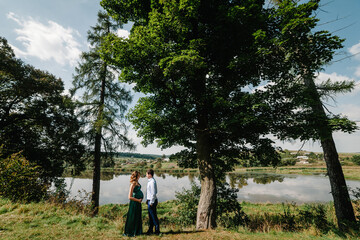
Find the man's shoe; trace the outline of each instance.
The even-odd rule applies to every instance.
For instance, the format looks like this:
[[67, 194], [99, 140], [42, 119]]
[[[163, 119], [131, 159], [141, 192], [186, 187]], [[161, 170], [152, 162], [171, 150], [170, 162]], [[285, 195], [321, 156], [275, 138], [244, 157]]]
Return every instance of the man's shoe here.
[[153, 233], [154, 232], [148, 231], [144, 234], [149, 235], [155, 234]]
[[160, 231], [155, 231], [155, 235], [160, 235]]

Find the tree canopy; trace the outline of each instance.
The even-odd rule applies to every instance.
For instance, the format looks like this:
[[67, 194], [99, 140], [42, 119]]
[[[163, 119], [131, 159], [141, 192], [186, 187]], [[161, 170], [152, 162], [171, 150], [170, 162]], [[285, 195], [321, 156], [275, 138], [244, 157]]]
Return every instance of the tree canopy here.
[[14, 53], [5, 38], [0, 38], [0, 142], [4, 144], [3, 155], [8, 155], [22, 151], [22, 154], [31, 162], [42, 167], [42, 178], [50, 180], [55, 177], [60, 177], [66, 164], [69, 166], [75, 166], [78, 171], [84, 167], [80, 159], [84, 151], [84, 147], [80, 141], [82, 134], [79, 130], [80, 125], [74, 113], [75, 106], [69, 97], [63, 94], [64, 89], [62, 80], [47, 72], [35, 68], [25, 63], [21, 60], [15, 57]]
[[[256, 16], [261, 15], [263, 1], [244, 1], [240, 4], [223, 1], [210, 2], [206, 4], [199, 1], [182, 1], [182, 5], [174, 1], [158, 2], [152, 1], [151, 10], [147, 7], [148, 2], [143, 3], [132, 1], [129, 5], [141, 4], [136, 9], [122, 2], [116, 1], [103, 1], [102, 4], [113, 17], [124, 22], [135, 21], [129, 39], [121, 39], [113, 35], [108, 38], [108, 47], [103, 53], [106, 58], [122, 70], [121, 81], [136, 83], [134, 89], [150, 95], [141, 99], [130, 115], [131, 120], [146, 145], [156, 141], [160, 147], [165, 148], [175, 145], [186, 146], [190, 152], [195, 152], [196, 134], [202, 124], [199, 115], [206, 115], [206, 128], [211, 136], [212, 157], [217, 159], [218, 166], [222, 168], [221, 172], [231, 169], [233, 159], [241, 154], [251, 153], [261, 158], [265, 152], [269, 154], [274, 153], [269, 140], [261, 137], [270, 131], [262, 100], [244, 88], [258, 85], [260, 81], [258, 55], [255, 47], [253, 34], [264, 22]], [[277, 157], [262, 159], [276, 164]], [[150, 10], [145, 14], [146, 9]]]

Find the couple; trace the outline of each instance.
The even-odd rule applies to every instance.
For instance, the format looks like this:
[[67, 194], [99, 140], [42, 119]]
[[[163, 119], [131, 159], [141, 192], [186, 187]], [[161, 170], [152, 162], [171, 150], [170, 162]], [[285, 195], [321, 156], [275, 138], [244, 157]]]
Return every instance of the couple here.
[[[129, 236], [134, 236], [142, 234], [142, 209], [141, 204], [143, 197], [143, 193], [141, 190], [141, 186], [138, 181], [140, 177], [140, 172], [134, 171], [130, 178], [130, 183], [129, 198], [130, 202], [126, 220], [125, 227], [124, 235]], [[159, 221], [157, 215], [156, 209], [158, 202], [156, 194], [157, 194], [157, 187], [155, 179], [153, 177], [155, 172], [150, 168], [146, 173], [146, 177], [148, 178], [147, 191], [147, 204], [149, 219], [149, 228], [146, 234], [160, 234], [159, 227]], [[155, 232], [152, 231], [155, 225]]]

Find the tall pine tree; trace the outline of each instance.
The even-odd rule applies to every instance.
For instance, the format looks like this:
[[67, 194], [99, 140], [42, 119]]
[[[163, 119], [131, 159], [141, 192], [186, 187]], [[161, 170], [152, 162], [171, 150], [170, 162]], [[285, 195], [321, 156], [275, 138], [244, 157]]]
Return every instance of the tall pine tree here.
[[131, 96], [129, 91], [127, 90], [115, 79], [117, 71], [115, 68], [104, 61], [100, 57], [99, 50], [102, 45], [104, 37], [120, 28], [121, 25], [111, 20], [109, 16], [102, 12], [98, 12], [98, 23], [88, 31], [88, 40], [90, 44], [90, 52], [84, 52], [81, 56], [81, 61], [76, 69], [76, 74], [73, 81], [74, 88], [71, 91], [74, 95], [77, 90], [82, 89], [83, 93], [82, 97], [80, 101], [79, 116], [83, 121], [86, 132], [86, 138], [89, 145], [92, 149], [94, 157], [92, 203], [94, 214], [97, 214], [99, 204], [101, 156], [101, 151], [110, 152], [116, 150], [119, 146], [123, 148], [133, 148], [133, 145], [126, 135], [127, 128], [124, 122], [124, 114], [127, 109], [127, 104], [131, 103]]
[[265, 65], [269, 68], [281, 68], [283, 73], [277, 76], [268, 76], [275, 84], [268, 86], [265, 94], [269, 94], [269, 101], [283, 104], [284, 112], [277, 112], [278, 115], [285, 114], [281, 117], [288, 120], [279, 123], [277, 131], [280, 138], [285, 139], [289, 137], [295, 139], [307, 140], [311, 139], [320, 141], [323, 150], [332, 193], [334, 201], [335, 210], [339, 226], [345, 230], [348, 222], [352, 223], [356, 221], [348, 190], [332, 134], [333, 131], [353, 132], [356, 128], [355, 123], [340, 115], [333, 114], [327, 110], [324, 103], [326, 99], [338, 93], [350, 92], [354, 87], [354, 81], [341, 81], [335, 82], [330, 79], [319, 84], [315, 79], [324, 66], [332, 61], [335, 52], [342, 47], [343, 40], [327, 31], [314, 30], [319, 20], [315, 14], [319, 7], [320, 0], [312, 0], [301, 4], [296, 0], [275, 1], [278, 5], [269, 11], [268, 30], [260, 31], [256, 34], [259, 45], [265, 44], [258, 50], [263, 53]]

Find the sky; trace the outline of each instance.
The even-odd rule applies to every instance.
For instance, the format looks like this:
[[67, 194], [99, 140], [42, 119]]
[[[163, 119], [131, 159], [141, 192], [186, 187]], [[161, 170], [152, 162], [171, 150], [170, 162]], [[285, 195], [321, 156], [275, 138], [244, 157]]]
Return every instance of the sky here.
[[[65, 84], [65, 89], [70, 89], [72, 85], [72, 77], [81, 52], [88, 50], [87, 31], [97, 23], [97, 11], [101, 10], [100, 1], [91, 0], [0, 0], [0, 36], [5, 37], [13, 48], [17, 57], [39, 69], [46, 70], [63, 80]], [[327, 108], [334, 113], [346, 115], [360, 126], [360, 53], [360, 0], [323, 0], [317, 15], [320, 20], [319, 29], [324, 29], [345, 39], [344, 48], [336, 54], [332, 63], [324, 68], [318, 77], [319, 81], [328, 79], [337, 80], [354, 80], [357, 85], [351, 93], [337, 95], [334, 101], [330, 99], [327, 103]], [[352, 134], [335, 132], [334, 137], [338, 152], [360, 152], [360, 130]], [[140, 145], [141, 139], [136, 136], [136, 132], [130, 127], [129, 136], [137, 145], [136, 152], [151, 154], [171, 154], [183, 149], [179, 146], [161, 151], [154, 143], [146, 148]], [[281, 142], [273, 138], [276, 145], [284, 149], [295, 150], [301, 149], [311, 151], [322, 152], [319, 142], [308, 141], [306, 142], [292, 141]], [[119, 36], [128, 37], [130, 25], [126, 25], [118, 31]], [[130, 107], [134, 106], [140, 95], [134, 93], [134, 100]]]

